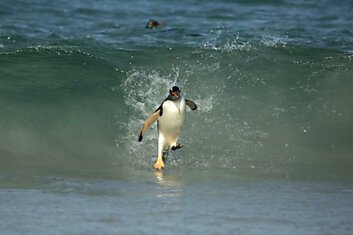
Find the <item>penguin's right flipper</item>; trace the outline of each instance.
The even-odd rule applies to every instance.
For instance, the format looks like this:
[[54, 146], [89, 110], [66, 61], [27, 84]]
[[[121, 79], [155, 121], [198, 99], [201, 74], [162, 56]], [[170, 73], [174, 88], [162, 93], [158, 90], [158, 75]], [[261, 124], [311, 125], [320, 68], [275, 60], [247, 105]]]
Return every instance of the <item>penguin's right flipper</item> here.
[[154, 122], [158, 120], [158, 119], [161, 115], [161, 111], [158, 109], [148, 117], [145, 122], [143, 126], [140, 131], [140, 135], [139, 136], [138, 141], [141, 142], [143, 138], [143, 136], [148, 129]]
[[188, 107], [192, 110], [196, 110], [197, 108], [197, 106], [193, 101], [186, 99], [185, 102], [187, 106], [190, 106]]

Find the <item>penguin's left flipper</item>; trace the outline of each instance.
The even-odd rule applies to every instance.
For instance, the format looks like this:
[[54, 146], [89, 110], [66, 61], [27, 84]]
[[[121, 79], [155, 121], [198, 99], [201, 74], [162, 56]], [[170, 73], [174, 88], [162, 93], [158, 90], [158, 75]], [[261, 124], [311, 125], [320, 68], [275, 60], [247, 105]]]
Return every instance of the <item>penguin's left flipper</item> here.
[[185, 102], [188, 107], [192, 110], [196, 110], [197, 108], [197, 106], [193, 101], [186, 99]]
[[160, 112], [161, 113], [159, 109], [158, 109], [148, 117], [145, 122], [143, 126], [140, 131], [140, 135], [139, 136], [138, 141], [141, 142], [145, 133], [152, 124], [156, 121], [157, 121], [160, 116]]

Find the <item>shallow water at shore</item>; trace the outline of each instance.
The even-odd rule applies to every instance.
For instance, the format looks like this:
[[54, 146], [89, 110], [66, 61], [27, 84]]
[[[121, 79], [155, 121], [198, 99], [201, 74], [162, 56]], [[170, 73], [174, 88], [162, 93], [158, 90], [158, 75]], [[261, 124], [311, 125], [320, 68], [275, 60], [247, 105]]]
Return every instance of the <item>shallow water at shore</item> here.
[[292, 179], [257, 176], [252, 172], [241, 173], [215, 170], [201, 171], [196, 170], [188, 171], [180, 169], [161, 172], [142, 170], [125, 169], [112, 175], [93, 178], [89, 176], [81, 175], [40, 176], [15, 174], [1, 175], [0, 196], [1, 203], [0, 207], [2, 218], [0, 224], [1, 231], [6, 234], [47, 234], [49, 230], [51, 234], [157, 234], [227, 234], [231, 233], [246, 234], [270, 233], [275, 234], [348, 234], [352, 231], [353, 181]]

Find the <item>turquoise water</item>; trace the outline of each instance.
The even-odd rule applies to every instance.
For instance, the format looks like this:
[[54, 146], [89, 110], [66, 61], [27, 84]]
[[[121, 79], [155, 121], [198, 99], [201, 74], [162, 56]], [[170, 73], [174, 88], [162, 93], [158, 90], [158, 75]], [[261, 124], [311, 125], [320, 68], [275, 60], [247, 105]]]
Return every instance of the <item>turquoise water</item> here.
[[[352, 5], [351, 1], [246, 1], [221, 1], [205, 3], [201, 1], [77, 1], [16, 1], [0, 2], [0, 231], [5, 234], [183, 234], [187, 233], [210, 234], [348, 234], [352, 231], [353, 147], [353, 74]], [[157, 153], [155, 125], [147, 134], [142, 143], [137, 142], [139, 130], [145, 119], [164, 100], [170, 86], [178, 84], [183, 94], [198, 104], [199, 110], [186, 113], [186, 121], [180, 141], [185, 147], [169, 155], [165, 171], [159, 175], [151, 169]], [[149, 19], [161, 20], [164, 26], [154, 29], [144, 28]]]

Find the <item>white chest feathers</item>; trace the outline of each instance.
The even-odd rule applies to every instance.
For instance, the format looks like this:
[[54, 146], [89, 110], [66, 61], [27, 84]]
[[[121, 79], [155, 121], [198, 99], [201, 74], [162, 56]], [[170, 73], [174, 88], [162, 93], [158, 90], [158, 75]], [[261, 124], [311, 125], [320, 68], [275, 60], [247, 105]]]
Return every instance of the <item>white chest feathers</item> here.
[[182, 96], [178, 101], [172, 101], [168, 100], [163, 103], [162, 107], [163, 111], [162, 115], [159, 119], [159, 124], [158, 122], [159, 130], [159, 131], [166, 134], [170, 133], [171, 134], [179, 134], [180, 130], [183, 125], [185, 117], [185, 100]]

